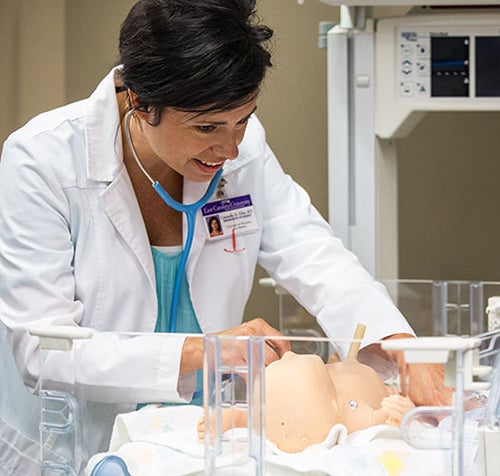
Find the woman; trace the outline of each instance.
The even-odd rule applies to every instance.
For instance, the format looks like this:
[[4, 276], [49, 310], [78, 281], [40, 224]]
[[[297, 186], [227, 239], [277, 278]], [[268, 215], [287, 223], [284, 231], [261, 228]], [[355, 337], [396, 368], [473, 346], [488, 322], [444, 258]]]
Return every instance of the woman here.
[[[126, 404], [153, 401], [186, 402], [192, 399], [195, 388], [193, 372], [202, 368], [203, 340], [196, 333], [279, 335], [261, 318], [242, 324], [243, 311], [252, 286], [255, 265], [259, 263], [315, 316], [327, 334], [336, 338], [352, 335], [355, 321], [369, 323], [368, 343], [392, 335], [413, 333], [384, 290], [345, 248], [311, 204], [306, 192], [285, 175], [267, 144], [263, 128], [254, 114], [260, 85], [271, 62], [268, 43], [273, 31], [256, 22], [253, 0], [139, 0], [125, 20], [120, 31], [120, 65], [111, 71], [88, 99], [42, 114], [11, 135], [4, 145], [0, 168], [0, 314], [9, 334], [17, 363], [27, 386], [37, 390], [40, 372], [38, 340], [27, 333], [30, 326], [82, 326], [104, 331], [174, 332], [167, 346], [147, 337], [124, 344], [108, 334], [75, 343], [69, 355], [54, 353], [44, 361], [45, 377], [55, 382], [72, 382], [86, 389], [90, 399], [103, 400], [102, 385], [106, 384], [108, 401]], [[232, 236], [212, 240], [207, 236], [204, 217], [218, 209], [232, 225]], [[276, 352], [269, 347], [265, 362], [270, 363], [290, 348], [278, 339]]]
[[223, 235], [223, 231], [219, 220], [216, 216], [213, 216], [208, 220], [209, 234], [212, 237], [219, 236]]

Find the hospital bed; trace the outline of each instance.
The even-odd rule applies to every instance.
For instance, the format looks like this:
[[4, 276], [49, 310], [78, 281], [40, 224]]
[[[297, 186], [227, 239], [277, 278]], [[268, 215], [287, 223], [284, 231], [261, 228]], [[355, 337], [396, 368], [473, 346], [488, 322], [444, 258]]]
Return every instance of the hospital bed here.
[[[190, 405], [166, 406], [147, 406], [137, 411], [135, 406], [98, 401], [95, 388], [90, 392], [83, 386], [60, 386], [42, 374], [40, 396], [34, 396], [25, 390], [13, 362], [3, 368], [5, 381], [14, 382], [7, 393], [4, 385], [1, 397], [1, 417], [34, 447], [41, 441], [42, 476], [83, 475], [88, 476], [178, 474], [352, 474], [383, 474], [429, 474], [490, 476], [500, 474], [493, 447], [499, 446], [500, 396], [500, 330], [487, 328], [496, 322], [494, 293], [500, 295], [500, 283], [460, 282], [407, 281], [386, 283], [397, 304], [418, 310], [416, 320], [427, 314], [424, 324], [435, 330], [444, 328], [481, 329], [476, 335], [465, 332], [442, 339], [435, 333], [429, 338], [415, 339], [416, 348], [406, 349], [408, 365], [421, 361], [446, 363], [448, 383], [458, 389], [453, 407], [418, 408], [407, 415], [400, 428], [377, 427], [346, 437], [341, 432], [323, 445], [312, 447], [300, 454], [286, 454], [277, 450], [265, 436], [262, 354], [266, 338], [237, 338], [207, 337], [205, 343], [206, 393], [208, 400], [205, 444], [197, 440], [196, 429], [203, 408]], [[328, 339], [306, 322], [291, 332], [293, 323], [298, 322], [294, 312], [302, 316], [306, 311], [283, 290], [278, 290], [278, 298], [282, 301], [280, 320], [283, 332], [288, 334], [294, 351], [300, 353], [318, 353], [324, 360], [330, 352], [347, 343]], [[56, 328], [56, 332], [38, 332], [44, 352], [65, 352], [78, 339], [98, 339], [100, 333], [78, 328], [76, 333]], [[248, 409], [250, 415], [248, 427], [221, 431], [221, 410], [232, 406]], [[244, 346], [248, 354], [246, 367], [220, 362], [222, 348], [234, 345]], [[16, 415], [25, 415], [40, 411], [39, 426], [17, 427]], [[116, 334], [116, 339], [164, 339], [160, 334]], [[473, 412], [462, 404], [476, 398], [478, 403]], [[2, 349], [6, 349], [7, 337], [2, 328]], [[442, 422], [438, 425], [427, 424], [430, 419]], [[480, 313], [476, 301], [485, 304]], [[399, 380], [397, 373], [391, 376], [393, 381]]]

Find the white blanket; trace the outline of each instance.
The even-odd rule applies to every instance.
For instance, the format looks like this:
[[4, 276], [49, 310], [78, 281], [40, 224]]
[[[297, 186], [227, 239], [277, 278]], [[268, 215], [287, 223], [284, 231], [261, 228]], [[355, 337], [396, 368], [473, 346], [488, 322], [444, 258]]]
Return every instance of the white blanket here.
[[[365, 475], [376, 476], [443, 476], [452, 474], [452, 453], [446, 450], [421, 450], [411, 447], [401, 436], [400, 429], [382, 424], [347, 436], [343, 425], [336, 425], [323, 443], [309, 447], [299, 453], [291, 454], [281, 451], [268, 441], [266, 447], [266, 475], [273, 476], [289, 475], [312, 476], [326, 475], [337, 476]], [[94, 455], [87, 466], [86, 475], [90, 476], [95, 465], [106, 456], [112, 454], [120, 457], [125, 461], [131, 476], [184, 476], [205, 473], [204, 444], [197, 439], [197, 423], [204, 410], [199, 406], [184, 405], [167, 407], [149, 406], [135, 412], [119, 415], [115, 422], [109, 452]], [[247, 460], [245, 447], [233, 448], [230, 454], [217, 458], [217, 466], [233, 465], [229, 474], [236, 474], [234, 463], [240, 457], [242, 466]], [[466, 463], [472, 461], [474, 456], [472, 438], [468, 438], [471, 444], [467, 445]], [[473, 435], [473, 423], [468, 426], [468, 434]], [[232, 431], [246, 434], [246, 429], [237, 429]], [[465, 474], [474, 475], [473, 469]]]

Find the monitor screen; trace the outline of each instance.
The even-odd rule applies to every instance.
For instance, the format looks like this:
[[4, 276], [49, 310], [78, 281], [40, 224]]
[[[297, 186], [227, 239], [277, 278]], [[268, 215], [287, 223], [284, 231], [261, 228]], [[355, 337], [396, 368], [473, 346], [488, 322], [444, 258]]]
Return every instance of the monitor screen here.
[[476, 63], [475, 71], [476, 77], [476, 97], [500, 97], [500, 36], [478, 36], [476, 39], [476, 45], [475, 49]]
[[470, 41], [468, 36], [431, 36], [431, 97], [469, 97], [469, 45]]

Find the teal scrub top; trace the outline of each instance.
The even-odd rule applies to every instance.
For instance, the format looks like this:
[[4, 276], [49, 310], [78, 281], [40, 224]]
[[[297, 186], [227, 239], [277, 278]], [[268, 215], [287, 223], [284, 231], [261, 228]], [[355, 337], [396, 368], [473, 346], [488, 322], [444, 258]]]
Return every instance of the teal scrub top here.
[[[170, 310], [173, 297], [173, 290], [176, 277], [182, 255], [182, 247], [166, 247], [160, 248], [152, 247], [152, 253], [155, 271], [157, 297], [158, 301], [158, 313], [155, 332], [168, 332], [170, 320]], [[181, 333], [202, 333], [191, 302], [188, 283], [184, 272], [184, 278], [181, 284], [177, 319], [176, 332]], [[201, 394], [203, 386], [202, 370], [197, 372], [197, 381], [196, 390], [191, 404], [199, 405], [203, 405], [203, 398]]]

